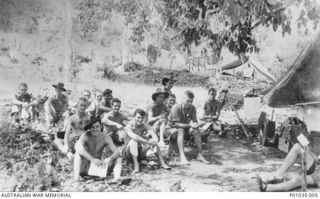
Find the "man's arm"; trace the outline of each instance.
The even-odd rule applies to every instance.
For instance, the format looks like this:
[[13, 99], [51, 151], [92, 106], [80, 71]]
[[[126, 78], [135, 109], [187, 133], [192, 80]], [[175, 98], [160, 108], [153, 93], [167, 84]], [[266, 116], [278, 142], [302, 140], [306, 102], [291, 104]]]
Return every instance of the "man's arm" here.
[[22, 105], [27, 104], [27, 103], [20, 101], [17, 99], [16, 100], [16, 96], [13, 100], [12, 98], [12, 104], [15, 105]]
[[113, 121], [108, 118], [109, 115], [105, 115], [102, 120], [101, 122], [106, 125], [115, 126], [119, 129], [123, 127], [123, 125]]
[[72, 118], [68, 118], [67, 121], [66, 129], [64, 139], [64, 144], [66, 152], [69, 150], [69, 136], [71, 131], [73, 127], [72, 126]]
[[150, 109], [148, 112], [148, 117], [149, 115], [148, 119], [148, 123], [152, 123], [157, 121], [162, 118], [162, 115], [157, 116], [153, 116], [153, 112], [151, 108]]
[[191, 125], [190, 124], [186, 124], [178, 122], [169, 122], [171, 123], [170, 126], [174, 128], [185, 128], [183, 129], [191, 128]]
[[97, 107], [96, 108], [105, 112], [110, 112], [112, 109], [103, 105], [99, 103], [97, 103]]
[[54, 108], [52, 106], [52, 97], [51, 97], [45, 102], [44, 107], [44, 109], [47, 114], [50, 114], [51, 112], [55, 112]]
[[127, 135], [132, 139], [137, 142], [145, 143], [146, 144], [150, 144], [150, 143], [149, 141], [134, 133], [133, 133], [131, 129], [130, 129], [127, 131]]
[[114, 144], [112, 140], [109, 135], [106, 135], [105, 133], [105, 141], [112, 152], [113, 152], [111, 156], [107, 158], [111, 158], [109, 159], [112, 160], [119, 158], [117, 157], [120, 157], [120, 153], [117, 148]]
[[89, 108], [88, 106], [85, 112], [91, 113], [92, 112], [96, 109], [96, 104], [97, 103], [93, 102], [89, 105]]

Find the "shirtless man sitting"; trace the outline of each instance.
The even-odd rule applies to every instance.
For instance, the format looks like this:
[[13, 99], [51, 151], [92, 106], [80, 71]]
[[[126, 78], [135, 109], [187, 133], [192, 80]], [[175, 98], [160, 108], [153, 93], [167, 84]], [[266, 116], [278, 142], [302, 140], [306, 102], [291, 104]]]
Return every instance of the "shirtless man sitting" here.
[[203, 117], [199, 119], [205, 123], [203, 124], [209, 124], [209, 125], [206, 129], [202, 129], [204, 130], [203, 135], [203, 141], [206, 141], [208, 136], [210, 135], [210, 132], [217, 132], [220, 137], [225, 136], [224, 125], [222, 122], [218, 121], [219, 115], [220, 117], [220, 112], [222, 105], [222, 103], [217, 100], [216, 99], [217, 92], [215, 88], [210, 88], [208, 91], [208, 98], [205, 102], [203, 108]]
[[258, 175], [257, 179], [259, 187], [261, 192], [268, 191], [290, 191], [301, 186], [303, 179], [303, 173], [297, 174], [292, 178], [285, 182], [284, 177], [285, 174], [292, 165], [296, 163], [301, 164], [302, 162], [303, 154], [305, 151], [306, 157], [306, 184], [319, 187], [320, 185], [320, 175], [318, 172], [314, 173], [318, 161], [318, 157], [309, 150], [308, 145], [304, 150], [300, 143], [295, 143], [287, 155], [284, 161], [279, 170], [275, 173], [271, 179], [264, 181]]
[[177, 142], [180, 156], [180, 164], [190, 164], [185, 155], [184, 150], [184, 140], [189, 141], [193, 135], [194, 139], [194, 142], [196, 146], [198, 151], [197, 160], [201, 161], [205, 163], [210, 163], [202, 156], [202, 142], [201, 133], [199, 129], [199, 125], [197, 120], [196, 109], [194, 105], [192, 105], [194, 98], [194, 94], [190, 91], [186, 91], [184, 94], [184, 100], [181, 104], [177, 104], [173, 106], [170, 113], [168, 117], [168, 123], [169, 127], [166, 131], [166, 133], [170, 134], [170, 142], [168, 152], [169, 156], [171, 154], [172, 150]]
[[[78, 141], [75, 146], [76, 152], [74, 159], [74, 180], [79, 181], [81, 176], [85, 176], [89, 175], [89, 170], [92, 163], [98, 167], [107, 168], [106, 176], [113, 171], [114, 177], [114, 181], [123, 180], [121, 179], [122, 161], [119, 152], [109, 136], [101, 131], [102, 127], [101, 122], [99, 118], [91, 117], [90, 121], [84, 129], [86, 132], [81, 135]], [[105, 147], [108, 147], [112, 153], [112, 155], [103, 160], [102, 159], [103, 152]]]
[[34, 108], [38, 103], [34, 97], [26, 91], [29, 89], [26, 83], [20, 83], [19, 86], [19, 90], [15, 97], [12, 101], [12, 108], [11, 112], [12, 124], [19, 123], [20, 123], [20, 119], [24, 119], [30, 121], [31, 119], [35, 119], [35, 114], [38, 114]]
[[165, 127], [167, 123], [167, 117], [170, 111], [168, 107], [164, 104], [165, 100], [169, 97], [169, 93], [162, 90], [163, 89], [158, 88], [155, 93], [153, 93], [152, 97], [153, 103], [147, 108], [148, 112], [148, 122], [147, 120], [148, 125], [152, 126], [154, 131], [158, 136], [159, 134], [159, 146], [164, 146], [164, 133]]
[[115, 145], [119, 146], [124, 144], [124, 140], [125, 136], [124, 128], [127, 124], [129, 120], [128, 117], [121, 113], [120, 112], [121, 102], [118, 98], [114, 98], [111, 102], [112, 111], [109, 112], [104, 115], [102, 119], [102, 123], [104, 126], [104, 132], [108, 132], [107, 133], [112, 139]]
[[69, 156], [73, 153], [74, 153], [74, 145], [82, 133], [84, 133], [84, 127], [88, 124], [90, 120], [90, 116], [85, 111], [88, 106], [88, 101], [85, 97], [80, 97], [77, 104], [77, 109], [75, 114], [71, 116], [66, 119], [66, 131], [64, 132], [57, 132], [56, 138], [54, 142], [55, 144], [58, 148], [60, 152]]
[[124, 151], [124, 155], [122, 155], [128, 159], [126, 160], [133, 160], [134, 164], [134, 169], [133, 173], [137, 173], [140, 172], [139, 165], [139, 160], [143, 160], [147, 155], [147, 151], [155, 147], [156, 151], [155, 155], [156, 155], [159, 161], [162, 168], [169, 170], [171, 169], [164, 161], [160, 148], [157, 141], [158, 139], [156, 134], [143, 123], [146, 112], [141, 109], [137, 109], [134, 113], [134, 119], [126, 127], [127, 138], [126, 139], [126, 145]]
[[94, 91], [94, 95], [95, 99], [87, 109], [86, 111], [92, 116], [97, 117], [98, 117], [102, 118], [104, 114], [111, 111], [111, 108], [104, 106], [103, 92], [99, 89], [97, 89]]
[[44, 106], [46, 119], [46, 123], [48, 128], [55, 126], [60, 122], [65, 111], [66, 112], [68, 109], [68, 101], [67, 96], [62, 93], [66, 91], [65, 87], [64, 89], [64, 84], [61, 82], [60, 82], [55, 85], [52, 86], [55, 88], [56, 94], [48, 99], [45, 103]]

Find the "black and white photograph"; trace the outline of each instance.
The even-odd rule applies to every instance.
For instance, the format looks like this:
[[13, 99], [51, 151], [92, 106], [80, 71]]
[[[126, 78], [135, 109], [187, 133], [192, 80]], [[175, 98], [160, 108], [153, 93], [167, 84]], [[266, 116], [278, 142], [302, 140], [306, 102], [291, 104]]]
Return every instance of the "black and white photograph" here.
[[286, 197], [318, 198], [320, 189], [320, 67], [320, 1], [316, 0], [0, 0], [0, 191], [1, 198], [30, 196], [9, 194], [37, 193], [46, 197], [68, 197], [76, 192], [107, 193], [122, 192], [167, 192], [254, 193], [263, 196], [262, 192], [287, 192]]

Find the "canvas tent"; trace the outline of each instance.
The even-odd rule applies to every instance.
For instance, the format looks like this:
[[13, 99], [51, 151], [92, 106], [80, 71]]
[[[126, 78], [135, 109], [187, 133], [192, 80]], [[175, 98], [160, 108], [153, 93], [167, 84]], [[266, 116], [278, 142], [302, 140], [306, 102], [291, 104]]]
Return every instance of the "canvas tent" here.
[[[247, 62], [242, 62], [239, 58], [227, 64], [223, 65], [219, 67], [222, 71], [227, 70], [234, 69], [241, 66], [246, 63], [248, 62], [251, 66], [252, 66], [261, 74], [262, 74], [265, 79], [273, 83], [277, 81], [277, 79], [262, 66], [261, 65], [258, 61], [251, 57], [247, 60]], [[226, 74], [228, 73], [223, 73]]]
[[261, 94], [264, 94], [264, 101], [270, 106], [276, 108], [304, 103], [312, 103], [320, 101], [320, 32], [318, 32], [306, 45], [305, 47], [284, 76], [279, 79], [275, 84]]

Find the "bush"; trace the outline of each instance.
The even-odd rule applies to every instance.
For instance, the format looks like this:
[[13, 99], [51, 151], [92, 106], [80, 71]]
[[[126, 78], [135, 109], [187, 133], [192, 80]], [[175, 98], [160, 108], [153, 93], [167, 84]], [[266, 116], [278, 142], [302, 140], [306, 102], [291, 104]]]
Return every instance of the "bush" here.
[[118, 79], [118, 75], [115, 72], [113, 68], [105, 64], [101, 67], [98, 67], [98, 72], [101, 71], [103, 72], [103, 78], [105, 78], [109, 79], [113, 81], [116, 81]]

